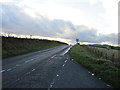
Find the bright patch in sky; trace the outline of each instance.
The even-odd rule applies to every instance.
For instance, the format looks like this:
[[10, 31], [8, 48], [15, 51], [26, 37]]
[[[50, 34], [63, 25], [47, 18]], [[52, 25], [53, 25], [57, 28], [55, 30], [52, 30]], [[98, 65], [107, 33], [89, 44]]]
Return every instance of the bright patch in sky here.
[[33, 17], [38, 17], [38, 14], [45, 16], [52, 20], [55, 19], [61, 19], [65, 20], [70, 21], [74, 24], [77, 25], [86, 25], [90, 27], [92, 27], [98, 29], [98, 32], [101, 33], [117, 33], [118, 31], [118, 21], [117, 23], [118, 17], [118, 6], [117, 1], [113, 0], [68, 0], [70, 1], [66, 0], [21, 0], [17, 5], [24, 9], [24, 11], [28, 14]]
[[[16, 28], [24, 31], [25, 32], [27, 32], [27, 29], [25, 28], [28, 27], [28, 30], [32, 29], [29, 32], [34, 33], [34, 32], [38, 33], [41, 31], [37, 31], [37, 30], [41, 30], [42, 31], [41, 34], [42, 35], [46, 34], [46, 36], [58, 36], [62, 38], [72, 39], [70, 38], [74, 36], [74, 39], [79, 36], [81, 37], [82, 36], [84, 37], [85, 35], [92, 39], [97, 36], [101, 35], [102, 35], [105, 37], [104, 38], [108, 38], [106, 35], [114, 36], [118, 34], [118, 1], [120, 0], [1, 0], [0, 2], [1, 4], [5, 4], [6, 6], [5, 10], [8, 10], [3, 13], [1, 13], [5, 15], [3, 16], [8, 16], [11, 18], [6, 17], [4, 21], [4, 17], [3, 19], [3, 26], [11, 28], [10, 27], [9, 25], [13, 26], [11, 25], [13, 24], [6, 23], [10, 20], [16, 23]], [[18, 12], [24, 12], [23, 18], [24, 22], [23, 20], [19, 18], [21, 17], [23, 13], [21, 15], [21, 16], [17, 14]], [[11, 12], [15, 14], [15, 19], [20, 21], [16, 22], [14, 20], [11, 15]], [[102, 43], [103, 38], [100, 37], [102, 36], [100, 36], [99, 41], [100, 39]], [[16, 7], [20, 9], [17, 10], [12, 8], [17, 8]], [[32, 31], [34, 28], [35, 26], [36, 28], [36, 30]], [[98, 40], [96, 39], [92, 40], [94, 41], [94, 42]], [[23, 22], [26, 24], [21, 24], [21, 22]], [[83, 41], [89, 41], [87, 39]], [[12, 10], [10, 12], [8, 9]], [[22, 27], [20, 27], [18, 26], [22, 25]], [[25, 31], [22, 29], [25, 29], [26, 31]], [[47, 24], [46, 25], [46, 26], [43, 25]], [[54, 31], [53, 32], [53, 33], [50, 32]], [[28, 15], [29, 17], [26, 16]], [[34, 21], [36, 22], [31, 22]], [[19, 24], [21, 25], [17, 25], [18, 24]], [[51, 29], [54, 28], [53, 30]], [[80, 34], [82, 33], [83, 35]], [[90, 34], [91, 36], [88, 35]]]

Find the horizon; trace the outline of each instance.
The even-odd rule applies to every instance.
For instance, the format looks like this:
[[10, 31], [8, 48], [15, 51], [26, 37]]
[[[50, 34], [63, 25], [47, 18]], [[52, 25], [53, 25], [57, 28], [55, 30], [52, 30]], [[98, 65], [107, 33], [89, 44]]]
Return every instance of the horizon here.
[[[48, 37], [44, 37], [32, 35], [24, 35], [12, 33], [0, 33], [0, 36], [2, 37], [6, 37], [10, 38], [8, 37], [15, 38], [21, 39], [19, 38], [28, 39], [34, 39], [45, 40], [56, 41], [68, 44], [69, 45], [75, 45], [77, 42], [75, 40], [74, 43], [67, 42], [67, 40], [62, 39], [58, 38], [58, 39]], [[79, 41], [78, 43], [80, 43], [80, 45], [96, 45], [94, 44], [101, 45], [108, 45], [118, 47], [120, 47], [120, 45], [116, 45], [103, 43], [93, 43], [85, 42], [81, 42]]]

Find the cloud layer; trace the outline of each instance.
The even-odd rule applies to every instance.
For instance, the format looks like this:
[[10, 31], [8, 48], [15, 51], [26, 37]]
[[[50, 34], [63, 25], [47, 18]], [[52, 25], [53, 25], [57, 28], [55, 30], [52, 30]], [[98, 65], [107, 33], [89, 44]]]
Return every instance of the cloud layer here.
[[81, 42], [99, 43], [105, 42], [109, 42], [113, 44], [117, 44], [118, 42], [118, 35], [116, 34], [110, 34], [106, 35], [102, 34], [98, 34], [97, 29], [86, 27], [88, 26], [82, 25], [76, 26], [70, 22], [69, 21], [65, 21], [60, 19], [50, 20], [46, 17], [38, 14], [38, 17], [40, 18], [34, 18], [25, 13], [23, 9], [19, 7], [14, 5], [8, 5], [2, 4], [2, 12], [0, 12], [0, 16], [0, 21], [3, 21], [1, 22], [0, 23], [0, 28], [2, 28], [3, 32], [10, 32], [24, 34], [28, 34], [44, 36], [56, 38], [61, 38], [69, 40], [72, 40], [74, 42], [76, 38], [79, 38]]

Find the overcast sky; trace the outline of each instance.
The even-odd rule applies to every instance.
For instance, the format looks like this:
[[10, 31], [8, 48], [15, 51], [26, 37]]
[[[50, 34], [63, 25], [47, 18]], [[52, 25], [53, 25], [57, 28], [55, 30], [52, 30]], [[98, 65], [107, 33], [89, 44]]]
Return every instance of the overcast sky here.
[[83, 42], [100, 43], [105, 43], [117, 44], [118, 42], [118, 1], [120, 0], [1, 0], [0, 3], [2, 6], [0, 4], [0, 8], [2, 8], [2, 10], [0, 13], [0, 22], [0, 29], [1, 27], [3, 32], [11, 32], [23, 34], [30, 34], [43, 36], [57, 38], [61, 38], [74, 41], [77, 37], [78, 38]]

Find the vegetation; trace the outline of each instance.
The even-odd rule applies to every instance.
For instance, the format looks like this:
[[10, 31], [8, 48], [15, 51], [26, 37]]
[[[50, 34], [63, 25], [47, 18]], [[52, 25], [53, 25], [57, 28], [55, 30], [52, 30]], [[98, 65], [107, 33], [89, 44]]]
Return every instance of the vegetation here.
[[104, 46], [104, 48], [92, 46], [87, 46], [83, 45], [83, 47], [87, 49], [89, 52], [94, 53], [97, 57], [102, 58], [109, 60], [110, 60], [115, 63], [120, 65], [120, 55], [117, 54], [120, 52], [120, 50], [112, 49], [108, 47], [105, 48]]
[[110, 60], [100, 57], [94, 53], [93, 53], [84, 46], [76, 45], [75, 46], [74, 45], [70, 51], [70, 53], [72, 57], [73, 58], [79, 63], [90, 70], [91, 72], [95, 73], [96, 76], [101, 78], [106, 82], [114, 87], [120, 87], [119, 85], [120, 81], [120, 65], [117, 64]]
[[26, 53], [45, 49], [52, 47], [63, 45], [67, 44], [62, 42], [56, 41], [45, 40], [33, 39], [20, 38], [6, 37], [2, 37], [2, 58], [4, 58], [17, 55]]
[[102, 48], [107, 48], [116, 50], [120, 50], [120, 47], [118, 46], [114, 46], [103, 44], [105, 45], [96, 44], [92, 44], [94, 45], [88, 45], [90, 46]]

